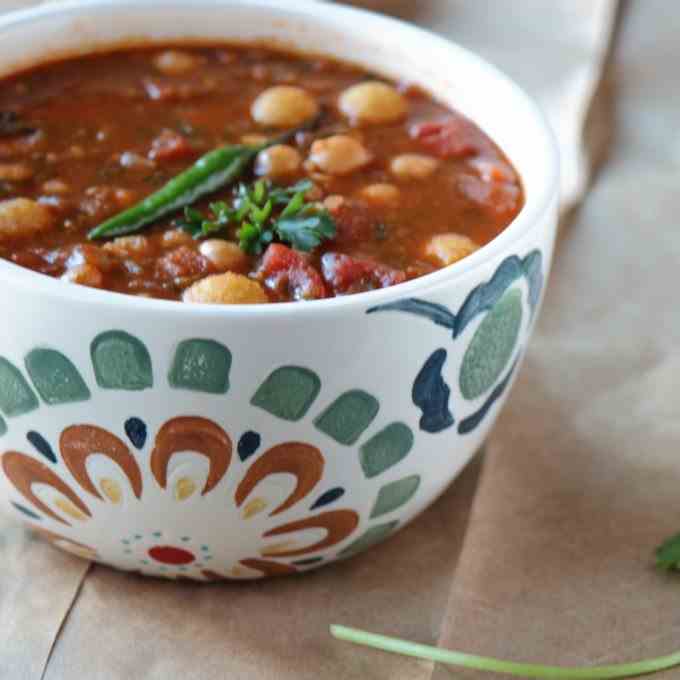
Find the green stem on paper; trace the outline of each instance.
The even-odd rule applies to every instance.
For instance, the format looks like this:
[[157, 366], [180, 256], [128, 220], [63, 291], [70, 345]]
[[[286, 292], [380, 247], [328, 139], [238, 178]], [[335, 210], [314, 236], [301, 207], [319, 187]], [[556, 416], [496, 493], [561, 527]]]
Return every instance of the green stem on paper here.
[[503, 661], [424, 645], [338, 625], [331, 625], [330, 633], [337, 639], [385, 651], [454, 666], [497, 673], [503, 673], [522, 678], [535, 678], [541, 680], [613, 680], [638, 677], [666, 670], [680, 665], [680, 651], [667, 656], [632, 663], [586, 668], [571, 668]]

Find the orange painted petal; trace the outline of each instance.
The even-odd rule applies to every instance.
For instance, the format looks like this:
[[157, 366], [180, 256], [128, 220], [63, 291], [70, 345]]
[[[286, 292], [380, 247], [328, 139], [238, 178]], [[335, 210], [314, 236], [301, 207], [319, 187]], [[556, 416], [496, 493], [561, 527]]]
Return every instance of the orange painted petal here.
[[266, 532], [263, 536], [265, 538], [308, 529], [321, 528], [327, 530], [327, 536], [319, 542], [310, 546], [285, 552], [277, 553], [277, 557], [287, 557], [300, 556], [334, 546], [349, 536], [357, 528], [360, 519], [356, 512], [349, 510], [336, 510], [286, 524]]
[[165, 489], [167, 484], [167, 470], [170, 458], [174, 453], [182, 451], [194, 451], [208, 458], [210, 466], [208, 476], [201, 494], [205, 495], [217, 485], [227, 471], [231, 460], [232, 450], [231, 440], [225, 431], [211, 420], [198, 417], [178, 417], [167, 422], [163, 425], [157, 435], [150, 465], [153, 474], [161, 487]]
[[79, 510], [89, 517], [91, 513], [83, 502], [62, 479], [43, 463], [22, 453], [10, 451], [2, 455], [2, 465], [5, 475], [19, 492], [28, 500], [45, 514], [59, 522], [70, 526], [70, 523], [63, 519], [53, 511], [32, 492], [31, 485], [37, 483], [44, 484], [50, 486], [70, 500]]
[[142, 482], [141, 473], [135, 458], [130, 452], [128, 447], [117, 437], [104, 429], [91, 425], [76, 425], [65, 429], [62, 433], [60, 439], [60, 448], [62, 456], [70, 472], [86, 491], [103, 500], [101, 494], [92, 481], [87, 471], [86, 464], [87, 458], [93, 454], [102, 454], [117, 464], [127, 477], [135, 495], [139, 500], [142, 490]]
[[325, 461], [320, 451], [315, 447], [304, 443], [294, 442], [287, 442], [271, 448], [252, 465], [236, 490], [235, 498], [236, 506], [240, 507], [258, 483], [270, 475], [282, 473], [288, 473], [294, 475], [297, 481], [295, 488], [285, 501], [271, 512], [269, 516], [273, 516], [289, 508], [305, 497], [316, 485], [322, 477]]

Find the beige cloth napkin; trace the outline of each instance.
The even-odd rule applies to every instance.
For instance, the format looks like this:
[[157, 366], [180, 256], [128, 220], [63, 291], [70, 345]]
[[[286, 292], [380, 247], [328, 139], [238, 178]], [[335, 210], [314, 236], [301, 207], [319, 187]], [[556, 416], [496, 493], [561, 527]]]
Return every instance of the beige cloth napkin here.
[[[487, 652], [510, 651], [494, 646], [517, 632], [511, 617], [485, 629], [481, 618], [476, 637], [456, 638], [461, 632], [475, 630], [476, 606], [483, 601], [492, 613], [495, 594], [502, 589], [527, 588], [517, 574], [500, 570], [491, 583], [484, 580], [488, 527], [484, 519], [487, 506], [499, 510], [492, 523], [505, 561], [515, 554], [503, 530], [516, 526], [514, 503], [536, 484], [536, 474], [522, 466], [522, 451], [537, 451], [531, 444], [541, 431], [529, 425], [546, 420], [557, 443], [574, 424], [561, 417], [577, 400], [560, 401], [560, 392], [567, 392], [576, 370], [558, 370], [560, 365], [541, 360], [547, 328], [558, 333], [577, 316], [571, 306], [546, 310], [540, 336], [502, 424], [492, 438], [493, 461], [487, 472], [457, 580], [454, 576], [481, 462], [475, 461], [442, 499], [410, 527], [368, 554], [302, 578], [263, 583], [210, 586], [179, 585], [127, 576], [78, 562], [26, 537], [18, 527], [0, 526], [0, 677], [58, 680], [69, 678], [107, 679], [230, 678], [285, 680], [295, 678], [426, 680], [432, 676], [433, 666], [336, 643], [328, 637], [327, 624], [337, 621], [437, 645], [445, 613], [448, 626], [444, 643], [460, 643]], [[528, 0], [522, 4], [479, 1], [418, 0], [365, 0], [361, 3], [430, 26], [487, 56], [517, 78], [543, 102], [560, 137], [565, 163], [564, 204], [573, 203], [587, 183], [587, 149], [581, 142], [585, 118], [607, 46], [614, 13], [614, 0], [561, 0], [550, 3]], [[592, 363], [578, 364], [595, 340], [581, 334], [569, 344], [579, 371], [588, 375]], [[502, 464], [516, 465], [497, 493], [508, 501], [506, 514], [497, 504], [493, 483]], [[573, 273], [557, 268], [551, 298], [570, 292]], [[561, 593], [568, 589], [567, 572], [546, 585], [546, 592]], [[531, 655], [558, 655], [538, 637]], [[562, 457], [557, 450], [546, 465], [558, 477]], [[598, 428], [612, 427], [602, 406]], [[610, 224], [598, 223], [600, 239], [612, 232]], [[544, 618], [535, 626], [548, 625], [553, 614], [537, 609]], [[499, 456], [500, 446], [520, 449], [509, 456]], [[465, 605], [468, 618], [455, 618]], [[459, 601], [460, 593], [470, 592], [469, 599]], [[581, 273], [596, 277], [597, 268]], [[559, 528], [552, 540], [563, 540]], [[578, 503], [576, 492], [566, 499]], [[576, 486], [579, 471], [571, 473]]]
[[[680, 89], [676, 86], [679, 55], [680, 4], [648, 0], [627, 5], [609, 79], [608, 94], [615, 97], [616, 114], [609, 158], [577, 218], [563, 237], [542, 317], [521, 377], [493, 437], [447, 611], [441, 645], [510, 658], [567, 664], [626, 661], [669, 653], [680, 647], [680, 578], [661, 575], [653, 569], [653, 550], [665, 537], [680, 531], [680, 401], [678, 397], [680, 329], [677, 301], [680, 243], [678, 215]], [[455, 673], [456, 680], [482, 679], [482, 673]], [[680, 670], [675, 669], [657, 677], [678, 679]], [[449, 671], [439, 670], [435, 678], [454, 677]]]

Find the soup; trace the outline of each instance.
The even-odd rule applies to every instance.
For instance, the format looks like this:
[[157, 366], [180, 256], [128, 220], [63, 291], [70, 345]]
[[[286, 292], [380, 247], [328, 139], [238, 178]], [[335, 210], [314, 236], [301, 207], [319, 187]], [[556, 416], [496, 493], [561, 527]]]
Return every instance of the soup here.
[[321, 299], [393, 286], [456, 263], [496, 237], [520, 212], [524, 199], [520, 179], [504, 154], [473, 122], [435, 101], [430, 95], [409, 83], [392, 83], [354, 66], [321, 57], [300, 56], [262, 47], [180, 45], [118, 51], [47, 64], [0, 81], [0, 257], [63, 281], [127, 294], [195, 303], [243, 304]]

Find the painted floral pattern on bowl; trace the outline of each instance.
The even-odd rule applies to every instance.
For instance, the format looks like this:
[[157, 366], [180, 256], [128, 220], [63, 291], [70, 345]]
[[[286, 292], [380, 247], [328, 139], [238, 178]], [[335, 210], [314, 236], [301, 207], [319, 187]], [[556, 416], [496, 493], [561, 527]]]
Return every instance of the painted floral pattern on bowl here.
[[[0, 356], [0, 470], [9, 484], [8, 504], [42, 536], [64, 550], [123, 569], [151, 575], [209, 581], [227, 578], [241, 579], [297, 573], [358, 553], [390, 535], [424, 505], [422, 477], [428, 465], [427, 452], [431, 438], [448, 430], [452, 438], [469, 436], [484, 421], [509, 384], [528, 338], [543, 284], [541, 253], [534, 251], [522, 258], [513, 255], [502, 262], [491, 279], [472, 289], [457, 313], [442, 304], [412, 298], [368, 310], [368, 323], [388, 312], [400, 314], [405, 324], [433, 324], [442, 328], [441, 346], [423, 347], [422, 369], [402, 386], [410, 395], [414, 414], [385, 413], [379, 389], [357, 388], [331, 395], [325, 387], [324, 368], [297, 361], [270, 367], [265, 376], [249, 385], [232, 386], [232, 365], [240, 359], [225, 344], [209, 338], [178, 338], [167, 375], [159, 375], [156, 358], [140, 338], [120, 329], [105, 329], [88, 342], [89, 365], [81, 365], [54, 347], [33, 347], [25, 354], [23, 369]], [[163, 415], [144, 412], [145, 400], [157, 390], [168, 397]], [[118, 421], [109, 416], [113, 399], [129, 402], [130, 416]], [[250, 415], [230, 418], [235, 402]], [[181, 394], [190, 395], [191, 413], [182, 408]], [[10, 432], [13, 446], [2, 445]], [[328, 464], [340, 455], [344, 464]]]

